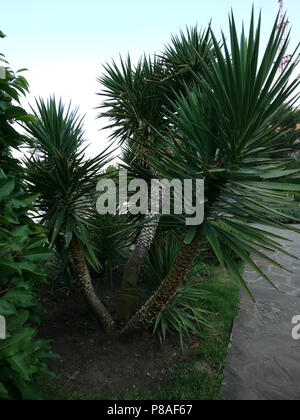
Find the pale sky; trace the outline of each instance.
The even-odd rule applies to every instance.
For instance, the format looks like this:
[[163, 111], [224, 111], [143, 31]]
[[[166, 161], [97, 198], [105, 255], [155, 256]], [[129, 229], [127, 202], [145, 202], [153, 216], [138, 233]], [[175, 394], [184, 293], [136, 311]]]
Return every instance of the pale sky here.
[[[87, 154], [91, 156], [103, 149], [106, 143], [107, 133], [99, 131], [104, 122], [95, 119], [99, 111], [93, 109], [100, 103], [101, 98], [95, 94], [101, 89], [96, 79], [102, 72], [102, 65], [113, 58], [117, 60], [120, 53], [123, 57], [129, 52], [134, 61], [145, 52], [149, 54], [162, 51], [165, 44], [169, 43], [171, 34], [177, 34], [179, 30], [197, 23], [201, 27], [205, 27], [211, 19], [214, 31], [219, 35], [221, 27], [227, 34], [228, 22], [228, 14], [232, 8], [239, 27], [243, 19], [247, 26], [253, 2], [257, 14], [262, 10], [263, 25], [262, 40], [267, 40], [279, 8], [277, 0], [116, 0], [112, 1], [94, 0], [21, 0], [7, 1], [1, 0], [0, 17], [0, 29], [8, 36], [1, 41], [0, 52], [4, 53], [13, 70], [26, 67], [29, 71], [24, 74], [30, 84], [30, 93], [26, 100], [32, 104], [34, 96], [48, 97], [52, 94], [62, 98], [66, 103], [71, 99], [74, 106], [79, 105], [81, 114], [86, 114], [85, 122], [86, 136], [90, 144]], [[292, 30], [290, 53], [300, 41], [300, 0], [285, 0], [284, 5], [289, 17]], [[28, 109], [27, 102], [22, 103]]]

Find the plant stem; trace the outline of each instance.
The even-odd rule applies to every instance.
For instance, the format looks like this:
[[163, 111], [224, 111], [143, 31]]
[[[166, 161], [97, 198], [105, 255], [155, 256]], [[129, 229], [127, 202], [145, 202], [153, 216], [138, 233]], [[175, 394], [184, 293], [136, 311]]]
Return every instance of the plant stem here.
[[203, 229], [201, 224], [198, 228], [192, 242], [188, 245], [184, 243], [182, 244], [181, 249], [173, 267], [170, 272], [156, 292], [152, 296], [145, 304], [130, 320], [120, 333], [120, 337], [125, 337], [135, 330], [138, 330], [142, 328], [146, 329], [152, 324], [158, 314], [162, 312], [170, 301], [176, 294], [179, 288], [183, 283], [186, 276], [198, 252], [201, 242]]
[[113, 330], [114, 326], [114, 322], [111, 316], [103, 304], [97, 296], [93, 287], [87, 265], [83, 254], [78, 242], [77, 238], [73, 235], [70, 245], [72, 256], [74, 261], [74, 265], [78, 275], [80, 284], [81, 290], [85, 298], [87, 303], [102, 326], [107, 334], [111, 334]]

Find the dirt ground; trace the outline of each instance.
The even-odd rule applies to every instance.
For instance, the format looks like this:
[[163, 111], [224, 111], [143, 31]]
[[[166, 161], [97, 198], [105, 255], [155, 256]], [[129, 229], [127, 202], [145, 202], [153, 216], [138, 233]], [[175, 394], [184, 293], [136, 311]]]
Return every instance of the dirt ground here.
[[[170, 382], [172, 369], [178, 361], [185, 357], [179, 343], [178, 337], [174, 336], [169, 337], [165, 343], [161, 344], [158, 338], [153, 338], [151, 334], [143, 332], [126, 343], [108, 339], [101, 330], [98, 323], [93, 318], [80, 295], [76, 292], [69, 297], [64, 293], [59, 292], [51, 293], [48, 289], [42, 293], [41, 300], [45, 311], [45, 315], [39, 333], [39, 337], [53, 340], [52, 347], [53, 351], [61, 356], [61, 360], [50, 360], [48, 364], [56, 374], [58, 379], [69, 389], [79, 389], [83, 392], [95, 392], [106, 395], [114, 394], [119, 395], [130, 391], [146, 389], [153, 392], [160, 386]], [[117, 294], [107, 288], [104, 302], [110, 311], [114, 313], [117, 298]]]

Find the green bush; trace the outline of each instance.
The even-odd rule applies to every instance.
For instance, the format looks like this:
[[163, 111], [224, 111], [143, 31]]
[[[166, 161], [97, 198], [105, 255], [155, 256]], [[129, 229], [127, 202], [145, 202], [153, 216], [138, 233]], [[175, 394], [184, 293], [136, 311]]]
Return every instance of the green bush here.
[[22, 166], [11, 156], [11, 148], [17, 149], [22, 141], [20, 134], [13, 128], [12, 121], [25, 121], [29, 117], [22, 108], [13, 104], [13, 100], [18, 100], [20, 94], [24, 94], [28, 88], [26, 80], [6, 67], [5, 72], [5, 78], [0, 79], [0, 315], [6, 318], [6, 339], [0, 341], [0, 399], [40, 399], [39, 388], [37, 381], [41, 378], [53, 376], [43, 359], [57, 357], [51, 351], [48, 341], [36, 339], [37, 331], [36, 327], [40, 321], [40, 309], [36, 295], [37, 281], [43, 281], [45, 275], [41, 265], [51, 254], [46, 246], [47, 240], [44, 229], [33, 222], [29, 215], [34, 210], [32, 203], [35, 197], [28, 196], [22, 181]]
[[45, 246], [47, 239], [42, 228], [32, 222], [26, 215], [26, 211], [30, 209], [31, 198], [24, 195], [24, 191], [15, 186], [15, 180], [13, 176], [8, 176], [0, 169], [0, 264], [0, 314], [6, 318], [7, 330], [6, 340], [0, 341], [0, 398], [14, 398], [35, 399], [39, 398], [38, 388], [35, 381], [40, 378], [52, 376], [45, 363], [40, 359], [54, 357], [46, 340], [34, 340], [37, 330], [31, 326], [40, 323], [39, 315], [40, 311], [36, 295], [36, 283], [44, 278], [44, 273], [41, 267], [40, 263], [49, 257], [50, 253]]

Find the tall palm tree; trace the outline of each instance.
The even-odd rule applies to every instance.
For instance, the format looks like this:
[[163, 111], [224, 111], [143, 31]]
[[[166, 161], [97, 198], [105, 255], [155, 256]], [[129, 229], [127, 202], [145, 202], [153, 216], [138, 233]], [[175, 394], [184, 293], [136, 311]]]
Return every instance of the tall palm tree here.
[[[166, 104], [164, 89], [158, 81], [165, 76], [165, 70], [160, 59], [152, 61], [145, 56], [138, 62], [137, 66], [133, 67], [129, 56], [124, 62], [121, 58], [121, 70], [115, 62], [105, 67], [106, 73], [98, 79], [103, 88], [101, 95], [105, 96], [105, 100], [101, 108], [106, 108], [101, 116], [110, 118], [112, 122], [108, 127], [112, 129], [111, 140], [117, 140], [120, 146], [125, 145], [130, 149], [130, 158], [131, 162], [151, 171], [153, 177], [159, 177], [158, 172], [149, 167], [149, 163], [147, 159], [145, 145], [150, 144], [158, 146], [159, 138], [155, 130], [164, 131], [166, 126], [162, 111]], [[140, 272], [152, 243], [159, 223], [159, 218], [150, 213], [145, 216], [145, 220], [133, 252], [126, 265], [123, 276], [122, 291], [117, 317], [118, 322], [126, 321], [132, 316], [135, 306], [135, 295], [134, 291], [137, 284]]]
[[30, 137], [28, 143], [32, 151], [32, 155], [26, 159], [26, 179], [31, 192], [38, 195], [36, 203], [43, 223], [49, 227], [51, 246], [56, 246], [58, 251], [63, 246], [71, 251], [73, 265], [78, 276], [80, 287], [88, 305], [106, 331], [110, 332], [113, 327], [113, 320], [105, 307], [95, 294], [88, 269], [86, 260], [95, 267], [98, 263], [87, 234], [89, 225], [88, 221], [95, 205], [95, 188], [100, 171], [109, 159], [106, 151], [93, 159], [85, 159], [83, 146], [84, 140], [83, 123], [76, 110], [72, 111], [70, 105], [66, 110], [60, 99], [58, 104], [54, 98], [50, 98], [46, 103], [41, 99], [36, 101], [37, 111], [33, 110], [35, 118], [27, 123], [25, 128]]
[[[221, 264], [240, 280], [247, 291], [251, 294], [238, 269], [234, 260], [236, 256], [253, 267], [264, 279], [272, 282], [251, 257], [253, 253], [272, 263], [279, 265], [264, 253], [268, 251], [283, 251], [278, 243], [278, 236], [253, 225], [253, 223], [270, 226], [282, 227], [300, 232], [297, 228], [276, 221], [283, 208], [292, 208], [296, 206], [289, 191], [300, 191], [300, 180], [291, 176], [300, 170], [285, 170], [285, 163], [277, 153], [277, 143], [287, 132], [279, 130], [290, 118], [289, 106], [297, 100], [295, 91], [300, 81], [289, 81], [296, 64], [291, 61], [279, 78], [278, 69], [288, 44], [288, 39], [281, 52], [277, 54], [283, 34], [283, 27], [277, 32], [278, 22], [277, 18], [261, 62], [259, 64], [261, 17], [256, 29], [253, 12], [248, 39], [243, 31], [239, 41], [233, 14], [229, 20], [230, 38], [230, 47], [223, 34], [223, 46], [219, 45], [211, 30], [215, 55], [211, 54], [211, 68], [199, 57], [206, 76], [196, 75], [197, 85], [192, 89], [187, 87], [186, 92], [178, 94], [166, 116], [173, 133], [164, 137], [165, 147], [158, 149], [148, 147], [148, 157], [152, 166], [158, 168], [161, 174], [168, 179], [203, 179], [205, 183], [205, 218], [201, 225], [188, 228], [180, 251], [175, 264], [156, 292], [132, 318], [122, 332], [123, 336], [135, 329], [149, 326], [176, 293], [184, 280], [204, 237], [209, 241]], [[171, 140], [180, 133], [180, 141], [175, 142]]]
[[[130, 162], [127, 158], [125, 163], [129, 166], [138, 165], [142, 168], [150, 171], [150, 178], [160, 178], [159, 168], [152, 167], [147, 158], [147, 146], [159, 147], [161, 135], [167, 132], [169, 128], [168, 121], [165, 117], [165, 110], [168, 104], [169, 98], [174, 98], [174, 91], [181, 91], [185, 85], [193, 83], [193, 74], [196, 69], [202, 74], [202, 59], [208, 66], [211, 58], [208, 52], [213, 49], [213, 45], [209, 38], [209, 31], [201, 32], [196, 27], [187, 31], [187, 35], [181, 32], [181, 38], [173, 37], [171, 45], [167, 46], [165, 51], [161, 57], [155, 56], [153, 60], [145, 57], [139, 61], [138, 65], [134, 68], [129, 57], [124, 62], [121, 58], [121, 68], [119, 69], [116, 63], [105, 66], [106, 74], [98, 79], [104, 88], [101, 94], [106, 97], [102, 108], [106, 109], [101, 116], [108, 117], [112, 121], [108, 128], [113, 129], [111, 138], [130, 149]], [[135, 307], [135, 290], [140, 273], [159, 226], [160, 218], [150, 212], [146, 216], [134, 250], [124, 270], [121, 299], [117, 317], [118, 321], [127, 321], [133, 315]]]

